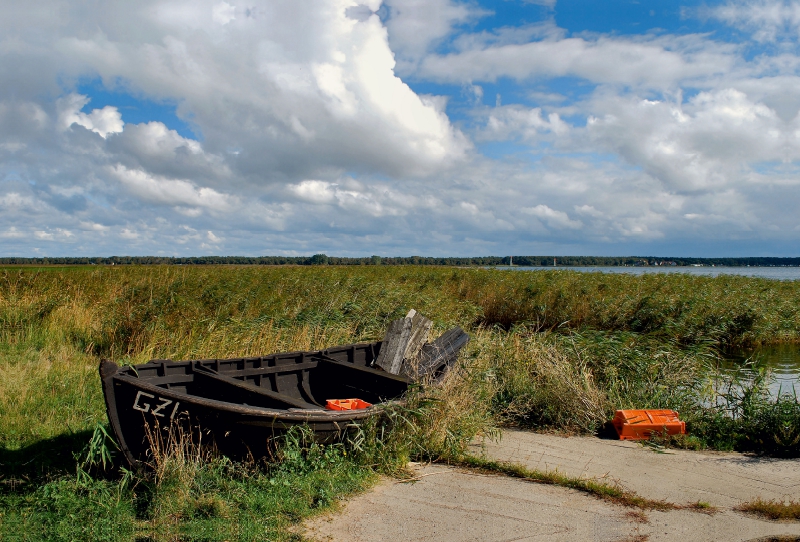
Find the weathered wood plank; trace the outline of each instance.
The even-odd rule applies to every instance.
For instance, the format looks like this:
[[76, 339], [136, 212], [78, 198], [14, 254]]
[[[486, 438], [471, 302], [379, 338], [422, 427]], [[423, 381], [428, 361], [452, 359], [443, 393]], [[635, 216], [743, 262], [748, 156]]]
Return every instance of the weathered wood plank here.
[[411, 332], [412, 319], [408, 318], [402, 318], [391, 322], [383, 341], [380, 352], [375, 364], [391, 374], [398, 375], [401, 369]]
[[412, 323], [411, 334], [407, 348], [404, 355], [404, 359], [400, 374], [416, 380], [419, 361], [419, 354], [423, 346], [425, 345], [431, 330], [433, 322], [412, 309], [406, 317], [411, 319]]
[[432, 343], [424, 345], [419, 356], [418, 374], [420, 377], [444, 372], [457, 359], [459, 351], [469, 342], [469, 335], [463, 331], [459, 326], [446, 332]]
[[423, 346], [427, 341], [433, 324], [432, 320], [426, 318], [414, 310], [414, 314], [405, 318], [411, 318], [412, 324], [410, 338], [404, 356], [405, 360], [412, 360], [417, 357]]

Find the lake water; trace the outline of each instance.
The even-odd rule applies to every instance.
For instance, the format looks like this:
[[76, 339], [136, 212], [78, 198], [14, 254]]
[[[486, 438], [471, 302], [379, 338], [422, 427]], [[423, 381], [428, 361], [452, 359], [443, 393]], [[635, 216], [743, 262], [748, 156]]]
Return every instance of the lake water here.
[[761, 347], [753, 350], [739, 350], [726, 353], [728, 368], [732, 369], [743, 364], [749, 360], [755, 361], [757, 365], [769, 368], [772, 374], [773, 379], [770, 383], [770, 392], [774, 395], [781, 393], [796, 393], [800, 398], [800, 346], [794, 343]]
[[604, 266], [591, 267], [586, 266], [527, 267], [525, 266], [497, 266], [495, 269], [521, 271], [541, 271], [568, 270], [582, 272], [619, 273], [638, 275], [657, 273], [666, 274], [679, 273], [702, 276], [738, 275], [780, 280], [800, 280], [800, 267], [716, 267], [704, 266], [700, 267], [686, 266], [654, 266], [638, 267]]

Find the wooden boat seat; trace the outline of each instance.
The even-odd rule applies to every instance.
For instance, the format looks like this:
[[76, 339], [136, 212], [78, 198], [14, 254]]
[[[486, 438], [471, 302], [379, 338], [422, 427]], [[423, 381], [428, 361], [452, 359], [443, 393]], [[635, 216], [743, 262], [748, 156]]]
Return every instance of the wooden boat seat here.
[[293, 363], [281, 365], [268, 366], [246, 369], [239, 369], [227, 371], [223, 370], [215, 371], [219, 374], [224, 375], [229, 374], [238, 377], [265, 376], [265, 375], [276, 374], [284, 372], [294, 372], [302, 370], [307, 370], [316, 368], [317, 362], [313, 361], [311, 362]]
[[323, 354], [319, 354], [312, 357], [315, 360], [351, 370], [357, 373], [368, 375], [378, 375], [382, 378], [396, 381], [403, 384], [407, 384], [407, 379], [400, 376], [391, 374], [383, 370], [364, 366], [356, 365], [352, 363], [337, 360]]
[[200, 384], [205, 383], [213, 385], [208, 387], [214, 390], [214, 394], [222, 396], [222, 400], [243, 404], [279, 409], [296, 408], [312, 410], [323, 410], [320, 406], [305, 401], [301, 399], [260, 387], [251, 384], [233, 377], [218, 373], [212, 369], [197, 364], [194, 371], [195, 383]]

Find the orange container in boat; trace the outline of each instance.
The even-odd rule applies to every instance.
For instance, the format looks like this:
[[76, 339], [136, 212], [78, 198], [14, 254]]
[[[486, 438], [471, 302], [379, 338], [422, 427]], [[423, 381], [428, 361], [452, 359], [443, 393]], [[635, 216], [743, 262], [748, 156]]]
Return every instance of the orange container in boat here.
[[330, 410], [337, 410], [341, 411], [346, 410], [354, 410], [365, 409], [372, 406], [372, 404], [356, 398], [354, 399], [331, 399], [327, 400], [326, 408]]
[[677, 412], [670, 410], [617, 410], [612, 421], [620, 440], [642, 440], [647, 439], [653, 434], [662, 435], [666, 433], [667, 435], [686, 434], [685, 422], [681, 421]]

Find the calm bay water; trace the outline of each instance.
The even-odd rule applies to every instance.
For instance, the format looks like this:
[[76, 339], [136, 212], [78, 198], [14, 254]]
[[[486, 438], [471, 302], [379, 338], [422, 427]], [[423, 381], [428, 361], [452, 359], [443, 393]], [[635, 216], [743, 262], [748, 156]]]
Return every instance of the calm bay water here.
[[780, 344], [752, 349], [727, 352], [725, 356], [730, 370], [739, 367], [749, 361], [753, 361], [756, 365], [768, 368], [773, 376], [769, 388], [773, 395], [780, 393], [796, 393], [800, 398], [800, 345], [794, 344]]
[[[800, 267], [716, 267], [704, 266], [700, 267], [670, 266], [624, 267], [592, 267], [564, 266], [548, 267], [498, 266], [497, 269], [520, 271], [539, 271], [568, 270], [582, 272], [607, 273], [620, 273], [638, 275], [658, 273], [663, 274], [680, 273], [699, 276], [737, 275], [789, 281], [800, 280]], [[773, 395], [780, 393], [796, 393], [800, 398], [800, 345], [786, 344], [759, 348], [754, 350], [742, 350], [726, 353], [729, 369], [733, 370], [751, 360], [760, 366], [768, 367], [773, 378], [770, 384], [770, 390]]]
[[582, 272], [619, 273], [638, 275], [657, 273], [662, 274], [679, 273], [702, 276], [738, 275], [780, 280], [800, 280], [800, 267], [716, 267], [704, 266], [700, 267], [686, 266], [653, 266], [641, 267], [599, 266], [595, 267], [581, 266], [529, 267], [521, 266], [497, 266], [496, 269], [520, 271], [541, 271], [568, 270]]

